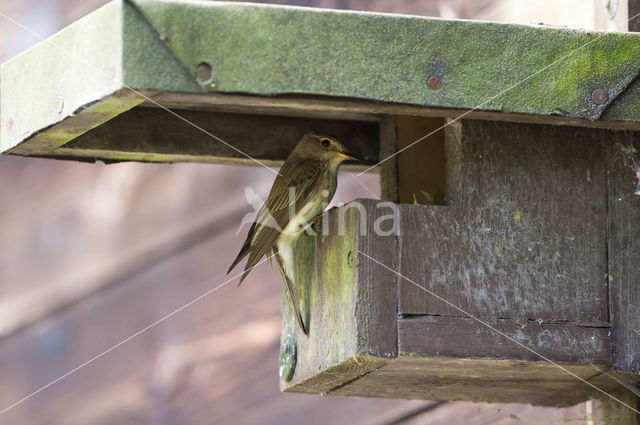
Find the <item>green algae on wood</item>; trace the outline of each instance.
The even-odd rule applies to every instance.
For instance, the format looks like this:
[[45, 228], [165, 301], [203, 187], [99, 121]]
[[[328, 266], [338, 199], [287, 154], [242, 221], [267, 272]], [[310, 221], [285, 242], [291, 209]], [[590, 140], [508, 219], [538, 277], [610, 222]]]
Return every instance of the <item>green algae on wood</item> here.
[[[313, 236], [303, 234], [296, 243], [296, 288], [302, 312], [310, 332], [309, 337], [303, 334], [296, 323], [287, 290], [283, 288], [283, 315], [282, 338], [293, 334], [298, 344], [299, 358], [293, 378], [290, 382], [281, 381], [281, 387], [284, 391], [327, 393], [349, 381], [366, 374], [388, 363], [395, 354], [396, 287], [392, 284], [387, 286], [376, 285], [363, 268], [358, 266], [358, 251], [367, 241], [366, 235], [361, 235], [361, 224], [366, 223], [365, 234], [371, 234], [373, 217], [366, 217], [379, 205], [373, 200], [360, 200], [325, 213]], [[394, 297], [386, 297], [387, 292]]]
[[[49, 155], [51, 147], [59, 147], [103, 121], [84, 119], [86, 128], [76, 128], [73, 132], [52, 128], [76, 114], [84, 115], [83, 107], [126, 89], [160, 91], [164, 94], [192, 94], [193, 107], [206, 107], [209, 97], [233, 93], [251, 98], [304, 95], [308, 103], [321, 96], [333, 102], [352, 102], [346, 108], [366, 107], [366, 113], [384, 114], [410, 107], [415, 114], [429, 113], [450, 116], [467, 109], [491, 118], [601, 126], [613, 125], [637, 127], [640, 122], [640, 84], [636, 76], [640, 67], [640, 34], [588, 32], [579, 30], [368, 13], [265, 5], [199, 1], [115, 0], [0, 67], [0, 151], [28, 155]], [[196, 79], [196, 67], [204, 62], [211, 66], [211, 80], [205, 84]], [[596, 104], [591, 95], [595, 89], [602, 89], [607, 100]], [[428, 87], [425, 80], [437, 75], [442, 84], [435, 90]], [[16, 146], [37, 141], [32, 147]], [[601, 121], [590, 124], [585, 119]], [[122, 106], [135, 107], [135, 102]]]
[[[265, 95], [289, 93], [320, 94], [430, 106], [550, 115], [557, 114], [572, 117], [597, 118], [606, 106], [593, 105], [591, 94], [596, 87], [607, 91], [610, 102], [633, 81], [640, 66], [640, 35], [633, 34], [589, 32], [557, 28], [438, 19], [369, 13], [196, 1], [180, 3], [149, 0], [132, 0], [135, 5], [164, 39], [168, 47], [188, 70], [195, 70], [199, 63], [206, 62], [212, 66], [214, 86], [208, 90], [220, 92], [240, 92]], [[443, 83], [439, 90], [430, 90], [425, 83], [431, 74], [440, 76]], [[640, 116], [621, 111], [614, 119], [638, 120]]]
[[109, 96], [121, 88], [122, 46], [121, 4], [113, 1], [0, 66], [0, 152], [7, 151], [32, 135], [75, 114], [78, 109]]

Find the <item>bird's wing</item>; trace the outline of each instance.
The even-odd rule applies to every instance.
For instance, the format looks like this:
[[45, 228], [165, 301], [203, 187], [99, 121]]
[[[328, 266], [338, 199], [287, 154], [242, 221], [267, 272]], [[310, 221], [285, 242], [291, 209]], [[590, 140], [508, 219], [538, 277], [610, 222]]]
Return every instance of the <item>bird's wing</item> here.
[[305, 204], [321, 176], [322, 172], [322, 164], [316, 160], [309, 159], [299, 162], [296, 166], [296, 173], [290, 173], [284, 166], [281, 172], [281, 176], [277, 177], [265, 204], [259, 213], [255, 223], [248, 237], [248, 248], [249, 258], [239, 284], [243, 281], [248, 273], [264, 255], [268, 255], [282, 231], [288, 224], [290, 217], [289, 207], [290, 203], [289, 186], [296, 189], [292, 197], [295, 207], [295, 212], [300, 211]]

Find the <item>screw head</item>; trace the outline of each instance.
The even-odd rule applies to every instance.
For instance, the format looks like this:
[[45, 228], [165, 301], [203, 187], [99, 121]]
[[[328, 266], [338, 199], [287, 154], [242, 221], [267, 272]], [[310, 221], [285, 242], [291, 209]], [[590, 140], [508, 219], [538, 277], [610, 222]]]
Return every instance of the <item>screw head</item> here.
[[430, 75], [427, 79], [426, 83], [428, 88], [431, 90], [436, 90], [440, 89], [442, 85], [442, 81], [440, 77], [439, 76], [434, 74], [435, 75]]
[[591, 98], [592, 100], [595, 104], [600, 105], [606, 103], [608, 99], [608, 95], [603, 89], [599, 88], [596, 89], [592, 91]]
[[297, 356], [296, 342], [294, 337], [291, 335], [287, 335], [283, 341], [280, 348], [279, 363], [279, 374], [282, 380], [286, 382], [291, 381], [295, 371]]
[[198, 79], [200, 83], [205, 83], [212, 79], [212, 70], [211, 65], [206, 62], [201, 62], [198, 66], [196, 72], [197, 79]]

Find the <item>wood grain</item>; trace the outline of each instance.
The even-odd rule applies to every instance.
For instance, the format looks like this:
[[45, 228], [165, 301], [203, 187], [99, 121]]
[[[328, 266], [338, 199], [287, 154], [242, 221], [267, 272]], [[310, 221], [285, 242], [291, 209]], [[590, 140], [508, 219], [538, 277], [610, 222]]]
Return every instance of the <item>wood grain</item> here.
[[398, 177], [397, 158], [393, 156], [397, 149], [396, 124], [396, 119], [392, 117], [387, 117], [379, 123], [379, 138], [380, 142], [379, 157], [379, 161], [385, 161], [379, 164], [380, 174], [380, 199], [385, 201], [398, 202]]
[[[375, 227], [377, 222], [393, 212], [386, 202], [379, 202], [359, 198], [356, 202], [365, 207], [367, 215], [359, 217], [357, 231], [357, 251], [350, 253], [355, 259], [357, 277], [356, 312], [356, 318], [358, 334], [358, 351], [369, 355], [387, 358], [396, 358], [398, 351], [398, 341], [396, 325], [398, 288], [399, 280], [396, 274], [388, 270], [382, 270], [379, 266], [360, 254], [362, 252], [371, 258], [384, 258], [392, 269], [398, 267], [399, 261], [397, 246], [397, 235], [393, 234], [382, 236], [376, 233]], [[391, 230], [381, 224], [380, 229], [387, 231]], [[366, 227], [359, 227], [364, 220]], [[384, 225], [390, 225], [391, 221], [387, 221]]]
[[[608, 157], [608, 178], [607, 195], [609, 244], [608, 245], [608, 260], [609, 264], [608, 283], [612, 329], [613, 353], [614, 368], [620, 371], [640, 374], [640, 226], [640, 196], [633, 194], [638, 181], [635, 177], [628, 158], [618, 149]], [[625, 138], [620, 137], [615, 140], [625, 146], [640, 149], [640, 135], [634, 133]]]
[[[610, 329], [607, 323], [587, 325], [582, 325], [564, 322], [556, 323], [519, 322], [512, 319], [499, 319], [483, 320], [484, 324], [468, 317], [434, 316], [413, 316], [398, 319], [398, 343], [400, 353], [405, 354], [415, 353], [424, 356], [441, 356], [459, 358], [487, 358], [541, 361], [543, 356], [562, 362], [591, 363], [602, 365], [611, 365], [611, 348]], [[528, 350], [496, 331], [507, 335], [534, 352]]]
[[[394, 362], [380, 368], [369, 374], [334, 391], [330, 395], [349, 396], [419, 398], [433, 400], [448, 400], [517, 402], [539, 405], [568, 406], [584, 400], [584, 393], [567, 391], [580, 381], [547, 362], [532, 362], [507, 360], [459, 359], [454, 358], [409, 356], [403, 355]], [[584, 379], [589, 379], [598, 374], [592, 367], [585, 365], [562, 365]]]
[[396, 255], [395, 236], [389, 236], [384, 242], [372, 236], [374, 223], [379, 216], [389, 214], [386, 210], [375, 208], [380, 204], [372, 200], [358, 200], [361, 210], [354, 203], [326, 212], [317, 228], [318, 236], [303, 235], [296, 243], [297, 288], [302, 310], [310, 331], [309, 337], [305, 336], [296, 324], [287, 293], [283, 292], [283, 315], [282, 338], [289, 334], [296, 336], [298, 354], [298, 361], [292, 381], [287, 383], [281, 381], [281, 388], [285, 391], [298, 392], [327, 393], [384, 365], [397, 355], [396, 318], [397, 278], [391, 273], [382, 273], [357, 253], [361, 250], [373, 256], [385, 256]]
[[376, 122], [367, 122], [246, 114], [183, 110], [174, 110], [178, 115], [196, 125], [199, 129], [161, 109], [155, 108], [135, 108], [88, 132], [63, 146], [65, 155], [73, 155], [73, 149], [112, 152], [132, 152], [145, 155], [146, 160], [153, 161], [155, 155], [163, 155], [158, 160], [179, 160], [182, 156], [227, 158], [247, 160], [247, 155], [261, 160], [276, 161], [284, 160], [304, 134], [311, 131], [333, 135], [341, 139], [349, 149], [365, 163], [374, 164], [378, 158], [378, 126]]
[[[340, 118], [362, 121], [369, 120], [377, 120], [376, 115], [398, 115], [457, 118], [464, 114], [465, 118], [494, 121], [547, 124], [563, 126], [575, 126], [589, 128], [603, 128], [625, 130], [640, 130], [640, 124], [632, 121], [617, 121], [607, 114], [608, 108], [603, 114], [608, 120], [592, 120], [566, 117], [559, 115], [542, 115], [474, 110], [473, 111], [457, 108], [438, 108], [352, 98], [285, 94], [277, 96], [264, 97], [225, 93], [180, 93], [167, 91], [159, 94], [153, 99], [164, 106], [172, 108], [237, 112], [251, 112], [295, 116], [311, 116], [335, 119]], [[155, 107], [148, 101], [141, 105]], [[614, 109], [615, 103], [609, 107]], [[148, 93], [143, 89], [141, 93]], [[152, 94], [156, 92], [147, 91]]]
[[[447, 135], [447, 206], [402, 206], [401, 270], [404, 275], [472, 314], [487, 318], [562, 320], [577, 322], [604, 322], [608, 321], [607, 290], [603, 280], [606, 270], [606, 175], [602, 143], [591, 131], [552, 126], [511, 124], [466, 120], [449, 129]], [[400, 287], [400, 313], [456, 315], [462, 314], [414, 285], [406, 283]]]

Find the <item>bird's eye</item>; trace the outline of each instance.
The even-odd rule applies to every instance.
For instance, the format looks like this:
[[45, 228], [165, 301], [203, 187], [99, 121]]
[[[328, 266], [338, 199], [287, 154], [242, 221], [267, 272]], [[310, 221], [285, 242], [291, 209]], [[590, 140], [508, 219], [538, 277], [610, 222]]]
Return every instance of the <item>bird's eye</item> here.
[[322, 139], [321, 142], [322, 146], [325, 147], [329, 147], [330, 143], [331, 142], [327, 139]]

